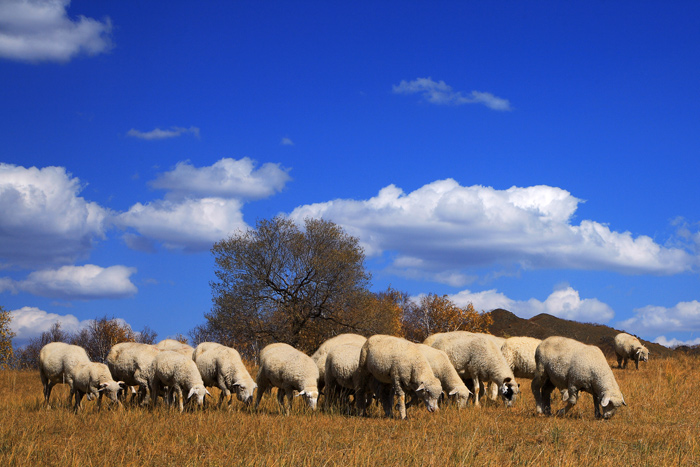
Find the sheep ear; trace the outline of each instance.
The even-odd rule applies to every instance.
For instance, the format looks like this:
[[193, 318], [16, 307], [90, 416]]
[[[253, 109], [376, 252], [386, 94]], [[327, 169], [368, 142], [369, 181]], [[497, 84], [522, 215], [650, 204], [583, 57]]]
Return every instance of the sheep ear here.
[[209, 391], [205, 388], [205, 395], [207, 395], [211, 397], [213, 397]]
[[623, 396], [622, 399], [622, 403], [624, 406], [628, 406], [627, 405], [625, 401]]
[[604, 396], [601, 402], [601, 406], [606, 408], [610, 401], [610, 397], [606, 396]]
[[510, 377], [507, 377], [504, 379], [504, 383], [507, 383], [511, 381], [511, 378]]
[[456, 387], [455, 389], [454, 389], [450, 392], [447, 394], [450, 396], [457, 394], [458, 390]]
[[187, 397], [187, 401], [188, 400], [196, 393], [195, 388], [191, 388]]
[[301, 396], [306, 394], [306, 392], [307, 391], [303, 390], [297, 394], [296, 395], [295, 397]]
[[109, 383], [103, 383], [98, 386], [98, 392], [102, 392], [103, 391], [107, 388], [108, 384]]
[[416, 392], [424, 391], [425, 390], [425, 386], [424, 383], [421, 383], [419, 387], [416, 390]]
[[125, 383], [126, 382], [120, 381], [116, 383], [121, 387], [121, 388], [125, 390], [127, 388], [127, 384]]

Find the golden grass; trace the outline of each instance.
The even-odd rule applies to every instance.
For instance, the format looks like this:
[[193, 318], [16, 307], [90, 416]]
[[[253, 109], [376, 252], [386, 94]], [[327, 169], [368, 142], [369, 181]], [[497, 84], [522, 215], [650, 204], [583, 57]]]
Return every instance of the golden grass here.
[[55, 407], [50, 410], [43, 408], [40, 382], [37, 372], [1, 371], [0, 377], [0, 465], [131, 465], [212, 465], [280, 466], [391, 465], [411, 466], [486, 465], [620, 465], [639, 466], [700, 465], [700, 403], [697, 393], [700, 358], [681, 356], [642, 364], [641, 370], [613, 370], [628, 403], [609, 421], [594, 420], [591, 396], [585, 394], [566, 418], [536, 416], [528, 379], [521, 382], [522, 397], [511, 410], [494, 403], [461, 411], [451, 406], [431, 415], [422, 407], [413, 407], [406, 421], [382, 419], [374, 408], [370, 418], [348, 417], [338, 413], [312, 413], [297, 399], [289, 416], [280, 415], [274, 395], [266, 395], [258, 413], [247, 410], [236, 400], [231, 411], [215, 409], [180, 413], [161, 405], [155, 410], [135, 408], [97, 412], [95, 402], [84, 401], [84, 409], [75, 415], [66, 404], [67, 386], [57, 386], [52, 397]]

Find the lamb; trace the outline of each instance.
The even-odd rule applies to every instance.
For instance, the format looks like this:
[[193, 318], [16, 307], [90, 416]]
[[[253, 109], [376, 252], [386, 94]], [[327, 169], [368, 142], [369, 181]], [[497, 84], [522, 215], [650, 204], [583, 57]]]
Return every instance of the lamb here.
[[54, 385], [60, 383], [68, 383], [70, 390], [68, 402], [70, 404], [75, 393], [74, 384], [74, 368], [80, 364], [91, 363], [86, 352], [82, 347], [61, 342], [52, 342], [44, 346], [41, 350], [39, 356], [39, 370], [40, 376], [43, 386], [43, 392], [46, 405], [50, 409], [50, 395]]
[[327, 355], [331, 349], [338, 345], [351, 344], [361, 347], [367, 339], [365, 337], [357, 334], [347, 333], [343, 334], [340, 334], [327, 340], [321, 344], [311, 357], [318, 367], [319, 373], [319, 379], [318, 388], [322, 390], [325, 383], [325, 363]]
[[537, 346], [541, 343], [541, 339], [521, 336], [507, 338], [501, 347], [501, 351], [513, 372], [515, 377], [520, 378], [534, 378], [536, 365], [535, 360], [535, 353]]
[[417, 344], [421, 353], [425, 356], [429, 363], [435, 377], [439, 379], [444, 392], [449, 396], [455, 396], [456, 403], [459, 408], [464, 408], [468, 401], [470, 395], [472, 394], [459, 376], [457, 372], [444, 351], [422, 344]]
[[[197, 366], [192, 359], [175, 351], [161, 351], [155, 358], [153, 364], [153, 374], [150, 383], [151, 394], [158, 394], [163, 385], [168, 387], [168, 403], [172, 404], [176, 395], [178, 399], [180, 413], [184, 410], [183, 401], [183, 391], [188, 394], [186, 398], [188, 402], [196, 395], [196, 402], [201, 408], [205, 395], [212, 396], [205, 387]], [[152, 407], [155, 408], [157, 404], [157, 397], [153, 396], [152, 401]]]
[[195, 363], [202, 377], [205, 387], [217, 386], [221, 391], [219, 402], [219, 408], [222, 404], [224, 399], [229, 397], [233, 391], [237, 394], [238, 399], [248, 405], [252, 402], [254, 390], [257, 386], [244, 365], [239, 354], [235, 349], [211, 342], [199, 343], [193, 354]]
[[107, 365], [113, 377], [124, 382], [130, 386], [139, 386], [139, 404], [143, 405], [147, 402], [147, 398], [149, 391], [150, 383], [153, 379], [154, 365], [154, 359], [162, 352], [153, 345], [130, 342], [123, 342], [113, 346], [107, 357]]
[[584, 344], [575, 340], [557, 336], [546, 338], [537, 348], [535, 353], [536, 371], [531, 387], [536, 403], [537, 414], [551, 415], [551, 393], [554, 388], [567, 390], [567, 406], [558, 411], [557, 415], [564, 415], [576, 404], [579, 391], [589, 392], [593, 395], [595, 417], [608, 419], [614, 415], [618, 407], [626, 404], [610, 367], [603, 353], [598, 347]]
[[[371, 392], [372, 377], [382, 384], [391, 386], [390, 394], [399, 395], [398, 409], [401, 419], [406, 419], [406, 410], [405, 397], [406, 392], [416, 392], [424, 402], [428, 411], [433, 412], [438, 410], [438, 399], [442, 392], [442, 387], [439, 380], [435, 377], [427, 359], [420, 351], [418, 345], [401, 338], [385, 335], [375, 335], [367, 339], [361, 350], [359, 362], [359, 376], [355, 391], [360, 412], [366, 416], [367, 395]], [[383, 402], [385, 413], [388, 418], [392, 415], [393, 395], [388, 398], [384, 398]]]
[[284, 403], [285, 395], [288, 399], [291, 407], [294, 391], [298, 391], [297, 396], [303, 396], [307, 404], [312, 410], [316, 409], [319, 394], [318, 387], [319, 372], [316, 364], [309, 356], [289, 345], [284, 343], [274, 343], [264, 347], [260, 353], [260, 367], [256, 379], [258, 390], [255, 405], [257, 410], [263, 394], [273, 387], [278, 387], [277, 399], [281, 408], [288, 414], [288, 410]]
[[73, 368], [74, 375], [73, 381], [75, 392], [75, 403], [74, 410], [77, 412], [81, 406], [81, 402], [83, 395], [87, 395], [88, 401], [97, 397], [98, 412], [101, 408], [102, 396], [106, 394], [111, 401], [121, 407], [118, 396], [121, 391], [125, 390], [128, 386], [122, 381], [114, 381], [106, 364], [94, 362], [88, 362], [79, 364]]
[[639, 369], [639, 364], [640, 360], [646, 362], [648, 361], [649, 351], [637, 338], [626, 333], [620, 333], [615, 336], [614, 342], [615, 352], [617, 356], [618, 368], [626, 368], [628, 360], [630, 358], [634, 360], [636, 365], [636, 369]]
[[360, 352], [362, 347], [355, 344], [343, 344], [334, 346], [325, 357], [325, 367], [324, 371], [325, 389], [325, 398], [327, 405], [331, 404], [338, 395], [346, 401], [349, 409], [349, 401], [346, 400], [349, 393], [353, 393], [358, 383], [359, 373], [358, 374]]
[[516, 381], [513, 373], [500, 350], [494, 341], [482, 335], [474, 334], [472, 335], [457, 335], [439, 340], [433, 343], [433, 347], [443, 350], [447, 355], [462, 379], [471, 379], [473, 383], [475, 402], [475, 406], [480, 407], [479, 396], [481, 385], [490, 382], [496, 383], [499, 394], [508, 408], [515, 403], [519, 390], [519, 385]]

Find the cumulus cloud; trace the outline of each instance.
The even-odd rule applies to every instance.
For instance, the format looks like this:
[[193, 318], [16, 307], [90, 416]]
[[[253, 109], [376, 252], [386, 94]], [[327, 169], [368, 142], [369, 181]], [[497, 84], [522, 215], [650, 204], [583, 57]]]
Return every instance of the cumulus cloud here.
[[77, 259], [85, 257], [91, 250], [95, 241], [104, 237], [109, 211], [79, 196], [82, 186], [78, 178], [72, 177], [63, 167], [28, 168], [0, 163], [0, 263], [25, 267], [73, 262]]
[[143, 132], [132, 128], [127, 132], [127, 136], [147, 140], [158, 140], [178, 137], [184, 134], [190, 134], [199, 139], [200, 129], [197, 127], [192, 126], [188, 128], [180, 127], [175, 127], [165, 130], [158, 128], [147, 132]]
[[435, 81], [429, 78], [418, 78], [412, 81], [407, 81], [403, 80], [397, 85], [392, 86], [393, 92], [399, 94], [420, 94], [429, 103], [440, 105], [450, 105], [481, 104], [491, 109], [495, 110], [506, 111], [511, 110], [510, 102], [506, 99], [500, 98], [488, 92], [472, 91], [466, 94], [460, 91], [454, 91], [452, 87], [448, 85], [443, 81]]
[[10, 325], [11, 329], [16, 333], [15, 339], [21, 343], [25, 342], [32, 338], [38, 337], [44, 332], [48, 331], [54, 323], [59, 322], [63, 331], [71, 333], [78, 332], [89, 324], [90, 320], [80, 320], [72, 314], [62, 315], [47, 312], [35, 307], [26, 306], [19, 309], [10, 311], [12, 318]]
[[514, 300], [495, 290], [490, 290], [479, 292], [473, 292], [465, 290], [451, 296], [451, 300], [457, 305], [462, 306], [472, 303], [476, 309], [490, 311], [497, 308], [509, 310], [521, 318], [529, 318], [544, 313], [564, 319], [585, 322], [606, 323], [613, 318], [614, 312], [610, 306], [594, 298], [586, 299], [581, 299], [579, 292], [568, 285], [567, 287], [556, 290], [543, 301], [534, 298], [524, 301]]
[[619, 326], [637, 334], [656, 335], [674, 332], [700, 332], [700, 302], [696, 300], [686, 302], [681, 302], [669, 308], [661, 306], [650, 305], [640, 308], [634, 310], [634, 316], [627, 320], [620, 322]]
[[448, 179], [433, 182], [407, 194], [392, 184], [380, 190], [377, 196], [366, 200], [342, 199], [297, 207], [289, 216], [300, 223], [305, 217], [324, 218], [334, 221], [360, 240], [368, 256], [377, 256], [389, 251], [395, 256], [391, 269], [404, 269], [407, 275], [416, 272], [411, 264], [419, 265], [422, 272], [458, 273], [466, 268], [500, 265], [504, 266], [517, 265], [524, 268], [556, 268], [617, 271], [632, 274], [675, 274], [691, 270], [698, 260], [685, 249], [662, 247], [647, 236], [633, 237], [631, 233], [611, 231], [607, 225], [587, 219], [576, 225], [571, 222], [580, 201], [565, 190], [551, 186], [514, 187], [504, 190], [481, 186], [462, 187], [455, 180]]
[[214, 197], [244, 199], [259, 199], [266, 198], [282, 190], [290, 178], [288, 170], [275, 163], [266, 163], [258, 168], [255, 161], [246, 157], [239, 160], [228, 158], [222, 159], [210, 166], [196, 168], [187, 161], [179, 162], [173, 170], [161, 174], [150, 184], [153, 188], [167, 190], [170, 197]]
[[71, 0], [3, 0], [0, 4], [0, 57], [12, 60], [31, 62], [51, 61], [66, 62], [80, 54], [92, 56], [109, 51], [113, 46], [110, 37], [112, 26], [109, 18], [100, 21], [80, 15], [76, 20], [71, 19], [66, 12]]
[[664, 346], [669, 348], [676, 347], [681, 345], [692, 346], [696, 345], [700, 345], [700, 337], [694, 339], [683, 341], [675, 338], [668, 339], [663, 335], [656, 338], [653, 342]]
[[64, 266], [58, 269], [41, 270], [30, 273], [26, 280], [12, 281], [13, 292], [25, 292], [39, 296], [69, 300], [87, 300], [107, 298], [123, 298], [131, 296], [137, 292], [137, 288], [130, 280], [130, 276], [135, 273], [137, 269], [119, 265], [103, 268], [99, 266], [90, 264], [81, 266]]
[[[210, 249], [215, 242], [227, 237], [239, 229], [249, 228], [243, 220], [241, 209], [243, 203], [234, 199], [210, 198], [186, 199], [179, 201], [159, 200], [145, 204], [138, 203], [130, 208], [128, 212], [118, 215], [115, 222], [123, 228], [131, 228], [147, 239], [158, 241], [168, 249], [188, 251], [204, 251]], [[135, 247], [135, 242], [142, 241], [132, 235], [126, 239], [129, 246]]]

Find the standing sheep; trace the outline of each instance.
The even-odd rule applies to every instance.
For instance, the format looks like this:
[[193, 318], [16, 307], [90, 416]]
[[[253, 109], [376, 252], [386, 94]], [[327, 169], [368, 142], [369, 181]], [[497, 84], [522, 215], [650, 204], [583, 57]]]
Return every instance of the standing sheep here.
[[462, 380], [445, 352], [424, 344], [417, 344], [421, 352], [427, 358], [435, 377], [439, 379], [443, 390], [449, 396], [454, 396], [456, 403], [459, 408], [465, 408], [471, 393]]
[[319, 371], [319, 379], [318, 388], [322, 390], [325, 383], [325, 364], [327, 355], [335, 346], [347, 344], [352, 344], [361, 347], [367, 339], [365, 337], [357, 334], [346, 333], [344, 334], [340, 334], [325, 341], [319, 347], [311, 356], [312, 360], [316, 363]]
[[628, 360], [630, 358], [634, 360], [636, 365], [636, 369], [639, 369], [639, 362], [642, 361], [647, 362], [648, 360], [649, 351], [637, 338], [626, 333], [618, 333], [614, 340], [614, 346], [619, 368], [626, 368]]
[[492, 340], [482, 335], [474, 334], [471, 335], [457, 335], [450, 338], [445, 338], [433, 343], [433, 347], [443, 350], [448, 356], [460, 376], [464, 379], [471, 379], [473, 383], [475, 402], [475, 406], [480, 406], [479, 397], [482, 383], [485, 387], [489, 381], [497, 385], [498, 391], [507, 407], [513, 406], [519, 392], [519, 386], [516, 381], [513, 373], [500, 350]]
[[238, 399], [247, 405], [252, 402], [254, 390], [257, 386], [247, 370], [239, 354], [235, 349], [211, 342], [199, 343], [193, 354], [195, 363], [202, 377], [205, 386], [209, 387], [216, 386], [221, 390], [219, 408], [223, 402], [224, 398], [229, 398], [232, 392], [236, 393]]
[[179, 341], [174, 339], [164, 339], [157, 343], [155, 347], [160, 350], [167, 350], [174, 351], [192, 358], [194, 350], [194, 348], [185, 343]]
[[343, 400], [349, 408], [349, 394], [354, 392], [358, 382], [359, 374], [358, 370], [359, 366], [359, 359], [362, 346], [354, 344], [343, 344], [334, 346], [327, 354], [325, 358], [325, 369], [324, 373], [325, 385], [325, 400], [327, 406], [335, 402], [338, 398]]
[[390, 397], [383, 401], [385, 413], [389, 418], [392, 414], [393, 394], [399, 396], [398, 408], [401, 419], [406, 419], [406, 411], [405, 398], [406, 392], [415, 392], [424, 402], [429, 412], [438, 411], [438, 399], [442, 392], [442, 387], [439, 380], [435, 377], [427, 359], [419, 350], [418, 345], [401, 338], [385, 335], [375, 335], [367, 339], [361, 350], [359, 364], [359, 375], [356, 393], [358, 408], [362, 414], [366, 416], [367, 395], [371, 390], [372, 378], [376, 379], [380, 384], [391, 386]]
[[595, 417], [607, 419], [613, 416], [619, 406], [626, 404], [610, 367], [603, 353], [598, 347], [584, 344], [572, 339], [556, 336], [545, 339], [538, 347], [535, 354], [536, 372], [531, 388], [536, 402], [537, 414], [551, 414], [551, 393], [555, 387], [561, 390], [567, 390], [567, 406], [559, 411], [557, 415], [564, 415], [576, 404], [579, 391], [589, 392], [593, 396]]
[[175, 351], [163, 351], [156, 356], [153, 365], [154, 370], [150, 385], [152, 397], [152, 408], [156, 406], [157, 400], [155, 396], [163, 386], [167, 386], [167, 399], [169, 404], [173, 404], [175, 396], [178, 396], [179, 409], [181, 413], [184, 409], [183, 392], [187, 393], [187, 401], [196, 396], [195, 402], [201, 407], [205, 396], [210, 394], [206, 389], [196, 364], [191, 357], [187, 357]]
[[258, 387], [255, 408], [257, 408], [264, 393], [274, 387], [278, 388], [277, 396], [279, 405], [285, 412], [289, 413], [284, 401], [285, 396], [289, 399], [290, 407], [292, 403], [294, 390], [298, 392], [297, 396], [303, 396], [311, 410], [316, 409], [319, 392], [317, 387], [319, 376], [318, 368], [315, 362], [309, 356], [289, 345], [284, 343], [274, 343], [263, 348], [260, 354], [260, 366], [256, 380]]
[[99, 411], [101, 407], [102, 398], [105, 393], [110, 400], [120, 406], [121, 404], [118, 397], [120, 392], [126, 390], [127, 386], [123, 381], [114, 381], [106, 364], [94, 362], [88, 362], [79, 364], [73, 368], [74, 375], [73, 380], [75, 391], [75, 403], [74, 410], [77, 412], [81, 406], [81, 402], [83, 395], [87, 395], [88, 400], [98, 399], [97, 406]]
[[48, 408], [51, 408], [49, 400], [51, 392], [54, 385], [60, 383], [68, 383], [70, 390], [68, 401], [69, 405], [75, 392], [73, 379], [74, 375], [73, 368], [80, 364], [91, 363], [86, 352], [82, 347], [61, 342], [52, 342], [44, 346], [41, 350], [39, 356], [39, 370], [40, 376], [43, 386], [43, 391], [45, 402]]
[[[128, 386], [139, 386], [139, 404], [143, 405], [147, 402], [146, 397], [148, 396], [150, 383], [153, 379], [154, 365], [154, 359], [162, 352], [153, 345], [131, 342], [123, 342], [113, 346], [107, 357], [107, 364], [112, 376], [118, 380], [124, 381]], [[158, 396], [151, 393], [151, 398]]]

